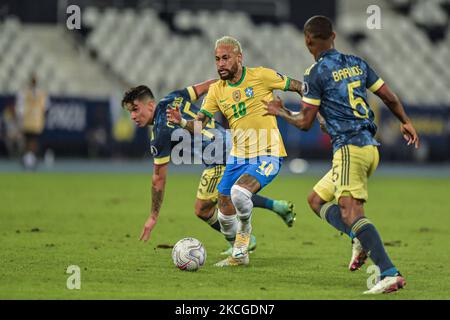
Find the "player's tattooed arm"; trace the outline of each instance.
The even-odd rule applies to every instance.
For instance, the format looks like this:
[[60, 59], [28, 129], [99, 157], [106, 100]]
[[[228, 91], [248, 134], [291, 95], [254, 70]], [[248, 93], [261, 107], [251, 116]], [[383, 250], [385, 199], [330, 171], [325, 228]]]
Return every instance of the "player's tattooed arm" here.
[[152, 202], [151, 215], [158, 217], [163, 200], [167, 173], [168, 163], [160, 165], [156, 164], [154, 166], [154, 172], [152, 178]]
[[155, 216], [159, 216], [160, 208], [163, 200], [164, 190], [160, 190], [154, 186], [152, 186], [152, 208], [151, 210], [153, 215]]
[[410, 119], [407, 115], [401, 102], [396, 94], [391, 90], [387, 84], [385, 84], [375, 92], [375, 93], [398, 119], [401, 123], [400, 130], [402, 134], [408, 145], [414, 144], [417, 149], [419, 146], [419, 137]]
[[278, 96], [277, 99], [270, 101], [271, 102], [262, 101], [266, 106], [266, 112], [265, 116], [269, 115], [278, 116], [284, 119], [289, 123], [293, 125], [302, 130], [307, 131], [311, 128], [318, 112], [318, 108], [314, 107], [303, 107], [300, 112], [294, 112], [290, 110], [285, 107], [282, 100]]
[[288, 91], [297, 92], [301, 96], [303, 95], [302, 90], [302, 82], [298, 80], [294, 79], [293, 80], [291, 77], [289, 86], [287, 90]]
[[160, 211], [164, 196], [164, 192], [167, 172], [168, 167], [168, 163], [160, 165], [155, 164], [152, 179], [152, 197], [151, 212], [147, 220], [144, 225], [140, 238], [140, 240], [147, 241], [157, 221]]

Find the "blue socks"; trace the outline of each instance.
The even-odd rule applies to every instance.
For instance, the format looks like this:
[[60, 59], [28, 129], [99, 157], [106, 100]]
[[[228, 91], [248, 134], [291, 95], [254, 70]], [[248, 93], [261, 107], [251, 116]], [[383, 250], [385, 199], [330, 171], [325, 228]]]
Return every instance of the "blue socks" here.
[[273, 204], [274, 200], [268, 198], [255, 194], [254, 194], [251, 199], [254, 207], [263, 208], [271, 210], [273, 209]]
[[320, 214], [321, 218], [327, 221], [331, 225], [339, 231], [348, 235], [352, 239], [356, 237], [361, 243], [362, 246], [366, 252], [370, 253], [370, 257], [376, 266], [380, 267], [381, 277], [397, 275], [398, 271], [393, 264], [386, 252], [381, 238], [374, 225], [366, 218], [362, 217], [353, 223], [351, 227], [349, 227], [342, 221], [340, 207], [336, 204], [330, 202], [325, 204], [321, 207]]
[[398, 270], [394, 266], [392, 262], [386, 252], [380, 236], [375, 227], [367, 218], [363, 217], [354, 222], [351, 228], [351, 232], [357, 237], [365, 251], [370, 253], [370, 257], [376, 266], [380, 267], [381, 277], [388, 276], [393, 276], [397, 274]]
[[219, 232], [221, 232], [220, 225], [219, 221], [216, 221], [216, 222], [210, 225], [213, 229]]

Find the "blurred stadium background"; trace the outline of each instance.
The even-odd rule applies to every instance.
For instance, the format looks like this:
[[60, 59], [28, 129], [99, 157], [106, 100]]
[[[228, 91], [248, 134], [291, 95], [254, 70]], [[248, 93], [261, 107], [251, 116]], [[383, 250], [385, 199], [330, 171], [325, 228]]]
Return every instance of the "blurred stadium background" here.
[[[20, 111], [21, 97], [33, 73], [37, 78], [37, 85], [47, 96], [45, 128], [40, 138], [40, 155], [51, 165], [54, 159], [149, 159], [148, 129], [136, 129], [120, 106], [120, 100], [125, 89], [140, 84], [147, 84], [159, 98], [172, 91], [216, 76], [213, 54], [214, 40], [223, 35], [233, 35], [241, 41], [244, 51], [244, 63], [250, 66], [266, 66], [298, 79], [303, 79], [303, 71], [314, 61], [304, 45], [302, 27], [307, 18], [315, 14], [323, 14], [333, 19], [338, 36], [337, 49], [363, 56], [392, 87], [402, 99], [422, 138], [422, 148], [417, 151], [405, 146], [399, 133], [398, 122], [374, 96], [370, 97], [371, 106], [376, 112], [379, 126], [378, 137], [382, 143], [381, 152], [383, 161], [429, 163], [448, 163], [450, 159], [450, 10], [450, 0], [397, 0], [393, 1], [349, 0], [302, 2], [291, 0], [193, 0], [189, 1], [171, 0], [92, 0], [86, 1], [50, 0], [43, 1], [1, 0], [0, 5], [0, 161], [3, 165], [18, 164], [24, 147], [20, 126]], [[290, 157], [312, 160], [330, 160], [331, 146], [328, 137], [322, 134], [317, 125], [308, 133], [301, 132], [280, 120], [281, 129]], [[369, 30], [365, 24], [369, 15], [366, 10], [373, 3], [381, 8], [381, 30]], [[70, 15], [65, 11], [73, 3], [81, 8], [81, 29], [69, 30], [65, 22]], [[299, 109], [299, 99], [295, 94], [279, 93], [293, 109]]]

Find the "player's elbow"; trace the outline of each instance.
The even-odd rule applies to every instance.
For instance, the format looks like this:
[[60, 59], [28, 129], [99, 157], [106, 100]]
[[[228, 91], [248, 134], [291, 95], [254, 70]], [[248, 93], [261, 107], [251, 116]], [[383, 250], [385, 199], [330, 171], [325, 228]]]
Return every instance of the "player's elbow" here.
[[385, 105], [389, 106], [388, 107], [397, 105], [400, 101], [397, 95], [386, 85], [383, 85], [379, 90], [374, 93], [379, 96]]
[[385, 105], [389, 106], [387, 107], [395, 106], [400, 103], [400, 101], [397, 95], [393, 93], [389, 95], [387, 95], [382, 99]]

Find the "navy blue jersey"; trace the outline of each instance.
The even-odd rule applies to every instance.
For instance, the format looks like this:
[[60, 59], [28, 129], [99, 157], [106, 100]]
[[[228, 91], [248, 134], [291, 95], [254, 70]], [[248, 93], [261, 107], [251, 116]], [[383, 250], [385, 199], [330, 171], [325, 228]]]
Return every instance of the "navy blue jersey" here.
[[[209, 168], [218, 164], [225, 164], [226, 156], [228, 150], [231, 146], [226, 138], [226, 130], [219, 123], [212, 119], [202, 131], [201, 140], [199, 135], [194, 138], [188, 132], [177, 125], [172, 125], [167, 119], [166, 110], [170, 107], [179, 107], [183, 118], [187, 120], [193, 120], [200, 109], [193, 103], [198, 99], [192, 86], [172, 92], [159, 101], [156, 108], [153, 124], [151, 130], [151, 152], [154, 158], [154, 164], [164, 164], [170, 162], [172, 150], [187, 136], [191, 138], [191, 144], [189, 148], [189, 155], [192, 162], [195, 157]], [[177, 155], [185, 156], [181, 152], [177, 149]], [[219, 144], [221, 148], [216, 148]], [[217, 144], [212, 145], [213, 141]]]
[[325, 120], [327, 130], [331, 137], [334, 152], [343, 146], [349, 144], [358, 146], [373, 145], [380, 145], [374, 138], [377, 128], [374, 122], [374, 114], [367, 101], [367, 88], [373, 92], [377, 91], [385, 83], [364, 60], [356, 56], [343, 54], [334, 49], [323, 52], [315, 63], [305, 71], [304, 80], [303, 102], [307, 105], [319, 107], [319, 112]]

